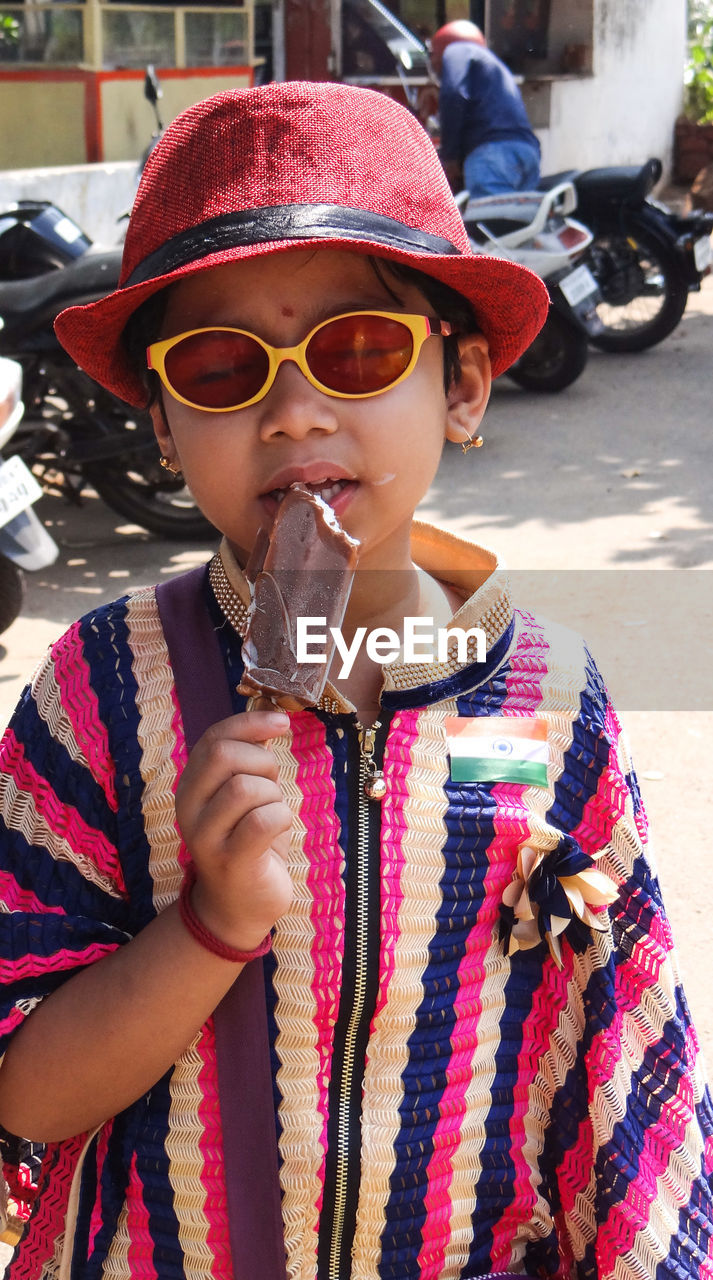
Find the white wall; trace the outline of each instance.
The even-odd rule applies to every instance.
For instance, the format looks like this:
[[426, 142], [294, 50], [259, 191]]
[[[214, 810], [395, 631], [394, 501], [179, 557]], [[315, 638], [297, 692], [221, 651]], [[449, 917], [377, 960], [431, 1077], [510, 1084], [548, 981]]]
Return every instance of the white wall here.
[[593, 78], [556, 80], [549, 87], [549, 128], [536, 128], [543, 149], [543, 171], [642, 162], [651, 155], [658, 155], [668, 170], [671, 160], [674, 121], [680, 111], [686, 44], [686, 0], [593, 0]]
[[0, 174], [0, 189], [2, 193], [2, 207], [21, 199], [47, 200], [55, 204], [68, 216], [72, 218], [94, 242], [109, 246], [115, 246], [123, 236], [126, 224], [116, 221], [123, 210], [129, 210], [135, 194], [137, 165], [133, 162], [48, 167], [19, 170], [8, 170]]

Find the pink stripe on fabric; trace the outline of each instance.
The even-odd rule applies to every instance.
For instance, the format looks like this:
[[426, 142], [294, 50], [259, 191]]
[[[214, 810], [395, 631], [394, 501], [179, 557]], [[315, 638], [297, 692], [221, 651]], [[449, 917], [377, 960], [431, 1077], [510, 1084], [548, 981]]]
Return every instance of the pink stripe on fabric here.
[[384, 770], [389, 775], [390, 787], [382, 803], [381, 823], [381, 879], [383, 899], [381, 906], [381, 930], [379, 987], [372, 1024], [387, 1004], [390, 982], [395, 968], [395, 951], [400, 935], [399, 916], [403, 900], [402, 879], [406, 857], [402, 842], [408, 835], [404, 811], [409, 799], [408, 778], [411, 770], [413, 746], [418, 735], [418, 724], [421, 712], [417, 710], [398, 711], [393, 717], [384, 752]]
[[30, 889], [22, 888], [11, 873], [3, 869], [0, 873], [0, 898], [7, 910], [33, 914], [52, 914], [65, 915], [66, 913], [63, 907], [59, 905], [51, 906], [45, 903]]
[[130, 1243], [128, 1249], [127, 1259], [131, 1276], [143, 1280], [157, 1280], [158, 1273], [154, 1261], [154, 1243], [151, 1236], [150, 1217], [144, 1198], [143, 1185], [137, 1169], [137, 1156], [135, 1151], [130, 1162], [128, 1185], [126, 1191], [126, 1228]]
[[113, 811], [118, 811], [114, 764], [110, 752], [108, 734], [99, 711], [98, 699], [91, 683], [89, 665], [83, 655], [80, 623], [71, 626], [52, 648], [51, 653], [63, 705], [72, 726], [76, 742], [88, 763], [92, 773], [101, 786]]
[[542, 698], [541, 684], [548, 671], [546, 656], [549, 651], [549, 644], [545, 641], [542, 628], [530, 614], [516, 611], [515, 618], [519, 623], [516, 646], [510, 657], [510, 669], [506, 678], [507, 697], [500, 711], [501, 715], [519, 715], [532, 716], [540, 705]]
[[173, 742], [171, 753], [171, 759], [174, 765], [176, 772], [174, 791], [183, 768], [186, 763], [188, 754], [185, 737], [185, 733], [180, 705], [176, 688], [174, 683], [171, 689], [170, 695], [173, 708], [171, 720], [171, 727]]
[[[483, 960], [491, 946], [504, 890], [512, 876], [514, 850], [529, 837], [529, 830], [519, 803], [523, 788], [521, 784], [502, 784], [491, 787], [495, 806], [494, 837], [487, 850], [488, 867], [483, 884], [483, 903], [468, 938], [458, 974], [458, 992], [454, 1004], [455, 1021], [451, 1039], [452, 1052], [446, 1071], [447, 1082], [440, 1104], [440, 1116], [433, 1136], [433, 1151], [428, 1168], [428, 1188], [423, 1201], [426, 1211], [419, 1262], [421, 1280], [437, 1280], [443, 1270], [450, 1233], [449, 1208], [454, 1156], [459, 1146], [474, 1047], [477, 1042], [477, 1026], [482, 1007], [482, 990], [488, 975]], [[506, 696], [498, 714], [533, 716], [542, 700], [541, 680], [548, 670], [544, 654], [549, 650], [532, 618], [524, 616], [506, 680]], [[525, 1138], [521, 1122], [524, 1111], [517, 1107], [510, 1125], [513, 1159], [516, 1164], [516, 1187], [520, 1194], [518, 1209], [533, 1196], [527, 1182], [528, 1164], [521, 1156]], [[491, 1258], [494, 1268], [509, 1263], [511, 1238], [498, 1229]], [[531, 657], [533, 647], [540, 647], [543, 657]]]
[[[608, 700], [606, 710], [604, 724], [604, 732], [612, 744], [609, 759], [609, 767], [613, 774], [622, 777], [622, 783], [625, 789], [625, 799], [628, 794], [628, 789], [625, 778], [621, 776], [621, 768], [630, 766], [627, 761], [627, 753], [623, 751], [624, 759], [620, 765], [618, 756], [620, 740], [622, 736], [622, 728], [615, 709], [612, 703]], [[648, 837], [648, 820], [642, 803], [634, 814], [634, 820], [640, 840], [645, 844]]]
[[202, 1064], [199, 1070], [198, 1081], [201, 1097], [198, 1113], [201, 1130], [199, 1145], [201, 1157], [201, 1179], [205, 1192], [204, 1212], [208, 1222], [207, 1245], [211, 1258], [210, 1275], [216, 1280], [232, 1280], [233, 1271], [230, 1247], [225, 1177], [223, 1138], [220, 1115], [214, 1026], [212, 1017], [204, 1026], [196, 1048]]
[[665, 964], [673, 947], [670, 924], [659, 910], [650, 911], [650, 899], [646, 898], [641, 905], [641, 918], [638, 923], [644, 931], [633, 946], [631, 953], [617, 970], [616, 984], [618, 1007], [623, 1010], [635, 1009], [640, 1003], [643, 993], [658, 982], [661, 969]]
[[101, 1180], [109, 1146], [109, 1142], [114, 1126], [114, 1120], [110, 1119], [103, 1127], [98, 1137], [96, 1152], [96, 1176], [98, 1191], [92, 1209], [90, 1220], [88, 1243], [88, 1258], [94, 1252], [96, 1237], [102, 1226]]
[[625, 815], [630, 801], [630, 793], [618, 765], [615, 746], [611, 745], [609, 752], [609, 758], [599, 777], [596, 791], [585, 803], [579, 823], [572, 831], [573, 836], [589, 855], [599, 852], [611, 839], [614, 827]]
[[47, 956], [29, 955], [20, 957], [15, 961], [0, 961], [0, 982], [8, 983], [43, 974], [87, 965], [116, 950], [120, 944], [116, 943], [94, 943], [79, 952], [63, 948]]
[[[694, 1085], [690, 1071], [695, 1061], [698, 1048], [695, 1033], [691, 1032], [687, 1037], [684, 1055], [685, 1076], [681, 1072], [681, 1064], [670, 1049], [659, 1056], [663, 1066], [668, 1061], [678, 1077], [676, 1095], [662, 1103], [660, 1119], [645, 1132], [638, 1161], [638, 1175], [629, 1183], [625, 1200], [611, 1208], [598, 1236], [598, 1257], [602, 1271], [612, 1270], [620, 1254], [631, 1245], [637, 1232], [648, 1225], [649, 1207], [658, 1194], [656, 1181], [669, 1167], [670, 1157], [684, 1141], [686, 1128], [695, 1113]], [[589, 1056], [590, 1103], [596, 1086], [611, 1079], [621, 1058], [624, 1014], [623, 1001], [619, 1000], [617, 1017], [612, 1025], [594, 1041]], [[568, 1196], [563, 1195], [563, 1208], [571, 1210], [577, 1192], [582, 1191], [589, 1181], [583, 1174], [591, 1160], [591, 1129], [588, 1120], [581, 1126], [578, 1141], [563, 1163], [558, 1182], [563, 1191], [567, 1188]], [[658, 1041], [656, 1035], [651, 1035], [651, 1043]]]
[[[451, 1037], [451, 1054], [446, 1070], [446, 1084], [440, 1104], [440, 1116], [433, 1135], [433, 1152], [428, 1167], [428, 1189], [424, 1198], [426, 1214], [419, 1257], [419, 1275], [422, 1280], [438, 1280], [444, 1269], [446, 1251], [450, 1237], [449, 1209], [454, 1157], [460, 1144], [467, 1092], [471, 1079], [472, 1059], [478, 1038], [478, 1024], [482, 1011], [482, 992], [488, 976], [485, 960], [492, 944], [504, 889], [511, 879], [513, 842], [525, 840], [528, 832], [525, 822], [516, 816], [510, 803], [513, 787], [509, 784], [497, 784], [492, 792], [496, 807], [496, 834], [487, 851], [489, 865], [483, 882], [483, 902], [466, 944], [466, 952], [458, 969], [458, 992], [454, 1004], [455, 1021]], [[495, 1268], [496, 1258], [493, 1252], [492, 1261]]]
[[[593, 1100], [594, 1091], [612, 1080], [622, 1056], [625, 1032], [624, 1020], [627, 1013], [638, 1008], [645, 992], [657, 982], [661, 966], [665, 963], [670, 943], [670, 929], [667, 922], [657, 913], [650, 922], [648, 935], [645, 931], [631, 954], [616, 971], [616, 1009], [612, 1022], [593, 1037], [587, 1059], [588, 1076], [590, 1083], [589, 1103]], [[655, 1043], [659, 1037], [654, 1031], [650, 1042]], [[638, 1021], [639, 1034], [643, 1032], [644, 1024]]]
[[[588, 1113], [583, 1118], [579, 1126], [577, 1137], [571, 1148], [566, 1153], [556, 1172], [556, 1184], [559, 1189], [563, 1212], [570, 1216], [574, 1211], [577, 1197], [583, 1194], [589, 1186], [592, 1166], [593, 1134], [591, 1117]], [[584, 1226], [587, 1231], [591, 1224], [587, 1220], [587, 1224], [580, 1224], [580, 1229]]]
[[305, 830], [303, 853], [308, 865], [307, 888], [312, 907], [310, 920], [313, 930], [311, 949], [312, 979], [311, 988], [315, 1006], [315, 1032], [318, 1061], [318, 1111], [322, 1121], [321, 1140], [322, 1157], [318, 1175], [320, 1190], [316, 1208], [322, 1208], [327, 1144], [329, 1073], [333, 1050], [334, 1029], [338, 1010], [341, 965], [344, 951], [345, 905], [344, 881], [341, 872], [343, 856], [338, 839], [340, 833], [335, 810], [336, 793], [332, 775], [333, 757], [327, 746], [325, 725], [310, 712], [297, 712], [291, 716], [291, 751], [296, 763], [295, 786], [301, 797], [299, 816]]
[[[654, 1126], [645, 1132], [641, 1149], [638, 1155], [638, 1174], [628, 1185], [625, 1199], [611, 1207], [598, 1235], [597, 1255], [600, 1272], [613, 1274], [617, 1260], [624, 1253], [633, 1246], [637, 1233], [648, 1227], [650, 1216], [650, 1207], [658, 1195], [657, 1179], [665, 1173], [669, 1166], [669, 1157], [675, 1146], [671, 1140], [665, 1140], [665, 1124]], [[690, 1199], [690, 1186], [686, 1198]]]
[[66, 1213], [73, 1174], [87, 1135], [78, 1135], [62, 1144], [50, 1144], [46, 1149], [39, 1181], [38, 1195], [33, 1215], [26, 1230], [17, 1258], [13, 1262], [11, 1270], [12, 1280], [40, 1280], [48, 1258], [53, 1258], [55, 1242], [64, 1232]]
[[529, 1209], [536, 1204], [538, 1188], [531, 1181], [532, 1167], [525, 1150], [529, 1137], [525, 1122], [530, 1110], [530, 1088], [540, 1069], [540, 1063], [551, 1046], [551, 1037], [557, 1026], [560, 1012], [567, 1008], [572, 972], [573, 955], [568, 947], [563, 949], [563, 968], [560, 972], [550, 959], [543, 965], [543, 981], [532, 996], [532, 1008], [522, 1027], [522, 1046], [518, 1058], [516, 1094], [509, 1124], [510, 1138], [509, 1154], [514, 1170], [510, 1203], [493, 1227], [493, 1246], [491, 1252], [493, 1270], [504, 1269], [512, 1262], [512, 1241], [516, 1234], [518, 1224], [527, 1219]]
[[15, 1006], [7, 1016], [0, 1021], [0, 1037], [4, 1037], [10, 1035], [24, 1020], [28, 1014]]
[[24, 748], [11, 731], [5, 737], [6, 757], [6, 771], [11, 773], [19, 790], [33, 797], [36, 811], [59, 839], [66, 840], [70, 847], [79, 850], [96, 867], [99, 872], [111, 880], [119, 893], [126, 895], [126, 888], [117, 850], [102, 833], [91, 827], [82, 819], [76, 808], [63, 804], [56, 795], [50, 782], [39, 774], [25, 756]]
[[589, 1091], [588, 1104], [592, 1103], [595, 1091], [607, 1083], [613, 1078], [622, 1053], [622, 1029], [624, 1017], [624, 1009], [617, 1008], [610, 1023], [594, 1036], [587, 1057], [587, 1071], [589, 1082]]

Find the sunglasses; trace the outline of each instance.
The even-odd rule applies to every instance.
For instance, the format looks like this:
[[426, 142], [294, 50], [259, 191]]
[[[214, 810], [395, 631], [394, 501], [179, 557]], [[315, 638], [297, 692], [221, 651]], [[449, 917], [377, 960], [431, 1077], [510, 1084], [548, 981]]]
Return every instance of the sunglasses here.
[[149, 345], [146, 354], [148, 368], [156, 371], [170, 395], [187, 406], [209, 412], [225, 412], [245, 408], [259, 401], [269, 392], [281, 364], [292, 360], [315, 388], [328, 395], [344, 399], [359, 399], [381, 394], [402, 382], [414, 369], [424, 342], [431, 335], [447, 337], [454, 332], [451, 323], [425, 316], [374, 311], [341, 314], [317, 325], [300, 344], [290, 347], [274, 347], [248, 331], [226, 327], [213, 327], [194, 330]]

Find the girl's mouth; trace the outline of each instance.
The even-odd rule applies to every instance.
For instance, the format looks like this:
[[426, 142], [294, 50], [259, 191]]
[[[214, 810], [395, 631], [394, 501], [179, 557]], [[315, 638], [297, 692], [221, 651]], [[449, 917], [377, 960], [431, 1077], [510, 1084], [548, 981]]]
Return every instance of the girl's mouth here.
[[[318, 482], [300, 482], [306, 488], [319, 497], [337, 513], [345, 507], [351, 498], [357, 487], [357, 482], [345, 479], [338, 479], [326, 478]], [[273, 489], [262, 496], [262, 501], [270, 516], [274, 514], [288, 491], [288, 487]]]

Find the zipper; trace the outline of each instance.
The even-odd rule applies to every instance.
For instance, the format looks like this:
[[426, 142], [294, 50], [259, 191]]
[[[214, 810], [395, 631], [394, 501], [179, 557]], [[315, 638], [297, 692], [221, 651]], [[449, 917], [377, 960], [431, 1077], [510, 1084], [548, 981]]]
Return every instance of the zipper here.
[[328, 1280], [342, 1280], [341, 1262], [344, 1240], [345, 1219], [350, 1189], [349, 1163], [352, 1116], [351, 1100], [357, 1057], [357, 1043], [365, 1011], [368, 981], [369, 901], [369, 852], [374, 820], [380, 815], [377, 802], [383, 799], [386, 789], [382, 770], [378, 767], [376, 756], [377, 732], [383, 727], [377, 720], [368, 730], [356, 721], [359, 749], [359, 785], [357, 823], [357, 857], [355, 951], [355, 976], [350, 1013], [345, 1035], [343, 1062], [336, 1101], [337, 1111], [334, 1205], [328, 1263]]

